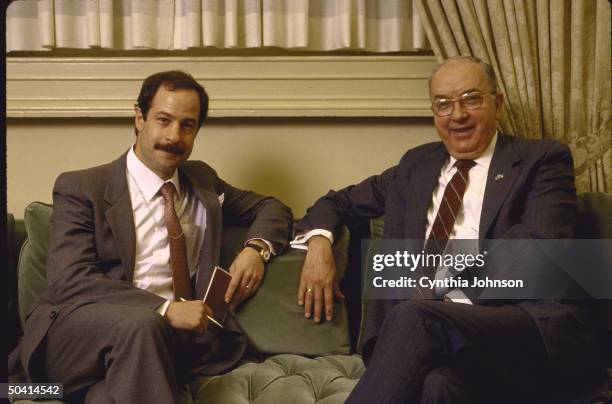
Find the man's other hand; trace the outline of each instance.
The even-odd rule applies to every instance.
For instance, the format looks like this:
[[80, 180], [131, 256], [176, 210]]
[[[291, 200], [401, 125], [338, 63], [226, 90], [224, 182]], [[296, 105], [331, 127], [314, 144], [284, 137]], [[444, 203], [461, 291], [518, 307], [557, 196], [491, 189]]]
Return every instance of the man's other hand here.
[[323, 308], [325, 311], [325, 318], [330, 322], [333, 317], [333, 303], [334, 297], [341, 299], [345, 298], [339, 288], [336, 267], [330, 240], [323, 236], [313, 236], [308, 241], [308, 251], [302, 267], [300, 281], [298, 291], [298, 304], [304, 306], [304, 313], [306, 318], [314, 317], [314, 321], [317, 323], [321, 322]]
[[165, 317], [172, 327], [176, 329], [190, 331], [197, 335], [203, 335], [207, 328], [209, 321], [207, 316], [212, 315], [212, 310], [200, 300], [192, 300], [188, 301], [174, 301], [169, 304], [166, 312]]
[[[251, 248], [245, 247], [234, 260], [230, 267], [229, 272], [233, 276], [225, 295], [225, 301], [230, 304], [231, 309], [237, 307], [241, 302], [255, 294], [263, 278], [264, 272], [264, 263], [258, 252]], [[268, 248], [265, 243], [261, 242], [262, 247]]]

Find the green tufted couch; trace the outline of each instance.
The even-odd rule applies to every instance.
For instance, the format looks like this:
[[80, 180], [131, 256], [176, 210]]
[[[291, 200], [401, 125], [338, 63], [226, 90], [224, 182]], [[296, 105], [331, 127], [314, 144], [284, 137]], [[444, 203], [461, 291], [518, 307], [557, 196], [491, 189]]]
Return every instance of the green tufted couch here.
[[[271, 261], [259, 292], [236, 312], [236, 317], [248, 336], [248, 360], [239, 367], [223, 375], [202, 378], [184, 387], [181, 392], [181, 403], [253, 403], [332, 404], [344, 402], [346, 398], [364, 371], [364, 365], [359, 355], [351, 354], [346, 306], [343, 302], [336, 302], [334, 321], [317, 324], [303, 317], [303, 309], [297, 305], [297, 288], [300, 270], [305, 253], [298, 250], [290, 250]], [[52, 206], [35, 201], [26, 208], [23, 222], [17, 222], [8, 214], [9, 263], [17, 277], [9, 285], [17, 295], [18, 319], [12, 320], [16, 326], [23, 325], [29, 305], [46, 287], [44, 264]], [[223, 236], [221, 262], [227, 268], [244, 240], [245, 228], [225, 227]], [[344, 274], [347, 263], [348, 232], [345, 228], [334, 251], [340, 273]], [[9, 299], [9, 313], [16, 304]], [[30, 401], [22, 400], [16, 403], [24, 404]]]
[[[304, 251], [289, 250], [272, 261], [259, 292], [237, 312], [237, 317], [249, 339], [249, 361], [225, 375], [202, 378], [181, 390], [181, 403], [254, 403], [331, 404], [344, 402], [365, 369], [359, 355], [354, 353], [359, 327], [360, 300], [346, 299], [350, 304], [336, 302], [334, 321], [316, 325], [305, 318], [296, 302], [296, 289]], [[18, 330], [23, 323], [29, 304], [46, 286], [44, 264], [51, 206], [35, 201], [26, 208], [23, 222], [15, 222], [11, 214], [7, 216], [9, 279], [9, 330]], [[612, 195], [592, 193], [579, 195], [578, 238], [612, 238]], [[358, 255], [359, 237], [378, 237], [382, 236], [383, 220], [377, 219], [365, 224], [365, 228], [358, 228], [350, 249], [347, 229], [339, 238], [334, 248], [338, 268], [342, 277], [349, 266], [354, 271], [359, 262]], [[228, 226], [224, 231], [221, 259], [224, 266], [228, 267], [244, 237], [244, 229]], [[569, 399], [568, 403], [603, 403], [611, 395], [599, 390], [588, 398]], [[602, 352], [612, 366], [612, 303], [608, 302], [606, 322], [610, 343], [608, 352]], [[350, 276], [343, 280], [349, 280], [359, 296], [360, 277]], [[15, 345], [17, 335], [9, 335], [9, 348]], [[17, 401], [22, 404], [28, 401]]]

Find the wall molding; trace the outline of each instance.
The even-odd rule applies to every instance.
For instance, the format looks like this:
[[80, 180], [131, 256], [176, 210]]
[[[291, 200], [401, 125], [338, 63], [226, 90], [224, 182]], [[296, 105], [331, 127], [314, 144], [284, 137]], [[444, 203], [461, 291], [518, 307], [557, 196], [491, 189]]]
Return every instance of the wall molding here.
[[206, 87], [211, 99], [210, 115], [216, 117], [307, 117], [311, 116], [372, 117], [414, 117], [431, 116], [427, 87], [428, 76], [437, 62], [434, 56], [290, 56], [248, 57], [83, 57], [78, 58], [52, 57], [6, 57], [7, 116], [11, 118], [64, 117], [127, 117], [133, 115], [132, 107], [144, 77], [160, 70], [181, 69], [189, 72]]

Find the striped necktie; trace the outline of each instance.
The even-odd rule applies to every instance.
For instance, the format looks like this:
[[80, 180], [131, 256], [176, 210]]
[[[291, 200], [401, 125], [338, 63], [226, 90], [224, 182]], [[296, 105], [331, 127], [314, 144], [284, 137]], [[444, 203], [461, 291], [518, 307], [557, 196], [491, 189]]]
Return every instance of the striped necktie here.
[[172, 182], [166, 182], [160, 190], [164, 200], [164, 217], [166, 221], [166, 227], [170, 252], [170, 265], [172, 273], [174, 296], [176, 301], [182, 298], [189, 300], [192, 296], [190, 279], [188, 269], [186, 251], [186, 239], [184, 234], [174, 207], [174, 194], [176, 191]]
[[[458, 160], [455, 164], [457, 170], [446, 187], [424, 250], [425, 254], [443, 254], [454, 226], [457, 217], [460, 211], [464, 194], [466, 189], [469, 177], [469, 171], [476, 163], [472, 160]], [[416, 287], [423, 298], [433, 298], [433, 291], [428, 288]], [[435, 268], [422, 268], [423, 272], [422, 276], [426, 276], [431, 279], [433, 275]]]

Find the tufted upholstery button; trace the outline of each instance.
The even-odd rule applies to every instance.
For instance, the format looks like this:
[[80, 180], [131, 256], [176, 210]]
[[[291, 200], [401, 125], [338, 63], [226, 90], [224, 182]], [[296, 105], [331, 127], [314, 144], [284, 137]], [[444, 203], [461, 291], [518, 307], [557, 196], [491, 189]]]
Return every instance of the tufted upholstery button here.
[[269, 357], [263, 363], [247, 363], [224, 375], [200, 378], [189, 385], [193, 402], [212, 404], [221, 403], [252, 404], [282, 403], [289, 402], [293, 404], [339, 404], [344, 402], [365, 370], [362, 360], [359, 355], [333, 355], [311, 359], [297, 355], [283, 354]]

